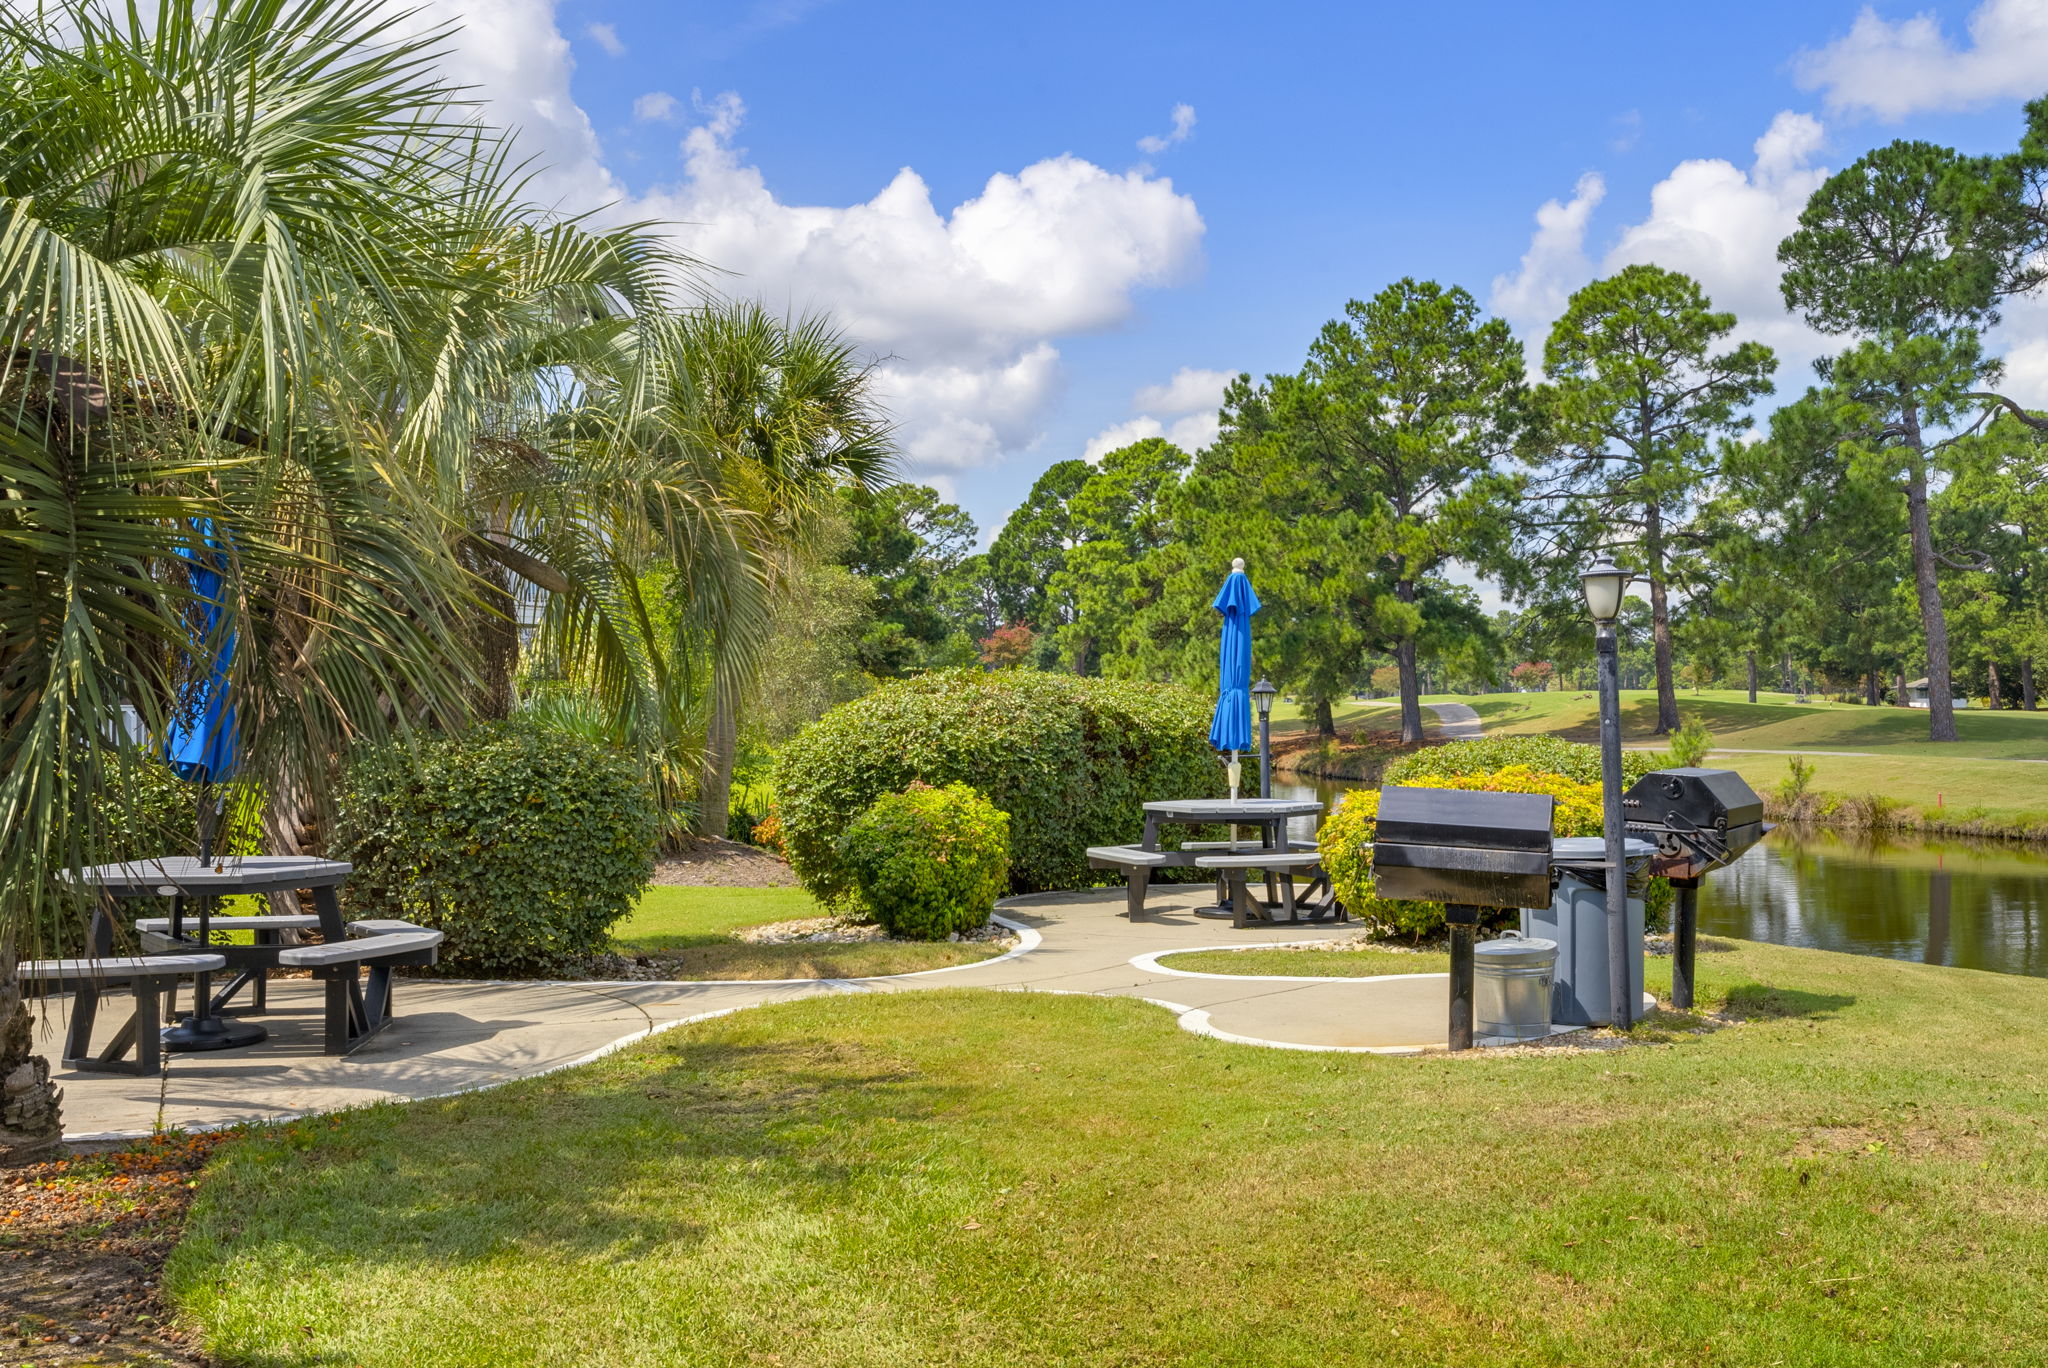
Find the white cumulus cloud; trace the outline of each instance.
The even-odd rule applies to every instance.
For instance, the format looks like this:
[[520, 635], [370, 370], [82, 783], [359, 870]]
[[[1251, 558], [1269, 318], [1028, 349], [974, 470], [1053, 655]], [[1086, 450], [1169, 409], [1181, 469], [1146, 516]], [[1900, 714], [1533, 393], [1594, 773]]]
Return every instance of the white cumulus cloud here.
[[1235, 377], [1236, 372], [1182, 367], [1164, 384], [1141, 387], [1134, 395], [1133, 405], [1136, 410], [1172, 416], [1205, 409], [1213, 410], [1220, 406], [1225, 389]]
[[877, 376], [900, 420], [911, 470], [972, 468], [1029, 444], [1059, 384], [1057, 337], [1112, 328], [1131, 316], [1137, 290], [1179, 280], [1197, 262], [1203, 225], [1192, 200], [1143, 170], [1117, 173], [1065, 154], [990, 177], [977, 195], [943, 212], [916, 171], [904, 167], [872, 199], [847, 207], [784, 204], [734, 143], [745, 109], [729, 92], [704, 105], [704, 121], [683, 139], [683, 178], [634, 202], [635, 213], [678, 224], [675, 239], [689, 253], [734, 274], [722, 284], [729, 293], [759, 294], [777, 309], [828, 311], [846, 332], [886, 359]]
[[[824, 312], [875, 360], [875, 381], [897, 421], [909, 476], [954, 484], [947, 472], [972, 471], [1037, 442], [1061, 385], [1060, 339], [1115, 328], [1132, 317], [1140, 291], [1175, 284], [1198, 266], [1204, 226], [1193, 200], [1145, 166], [1117, 173], [1064, 153], [990, 175], [977, 194], [956, 205], [936, 206], [924, 178], [907, 166], [863, 203], [813, 206], [785, 203], [733, 142], [745, 110], [734, 94], [698, 104], [700, 123], [685, 134], [677, 179], [644, 195], [629, 196], [610, 173], [593, 127], [568, 90], [573, 58], [552, 0], [441, 0], [432, 16], [409, 20], [415, 31], [452, 19], [460, 24], [446, 68], [451, 79], [476, 88], [490, 121], [519, 130], [519, 151], [543, 167], [529, 193], [566, 213], [596, 212], [600, 222], [666, 221], [677, 247], [725, 273], [712, 280], [726, 294], [757, 297], [776, 310]], [[662, 91], [635, 100], [635, 116], [646, 123], [674, 118], [682, 108]], [[1172, 141], [1186, 138], [1195, 114], [1176, 109]]]
[[1797, 382], [1791, 371], [1832, 347], [1783, 308], [1777, 246], [1794, 228], [1807, 199], [1829, 173], [1816, 162], [1826, 140], [1823, 125], [1809, 114], [1781, 112], [1753, 146], [1753, 160], [1747, 169], [1721, 158], [1684, 160], [1651, 190], [1648, 215], [1622, 228], [1597, 262], [1587, 243], [1590, 220], [1605, 191], [1597, 175], [1583, 176], [1570, 202], [1549, 201], [1537, 213], [1538, 226], [1518, 272], [1494, 281], [1493, 307], [1522, 331], [1533, 365], [1539, 358], [1550, 325], [1562, 312], [1571, 294], [1590, 280], [1639, 262], [1685, 273], [1698, 280], [1716, 308], [1737, 314], [1740, 335], [1765, 341], [1780, 350], [1783, 382]]
[[1177, 103], [1170, 113], [1171, 131], [1164, 135], [1147, 135], [1139, 139], [1137, 145], [1141, 151], [1149, 155], [1159, 155], [1172, 146], [1185, 141], [1190, 137], [1196, 122], [1196, 112], [1190, 104]]
[[624, 56], [628, 49], [625, 43], [619, 38], [615, 26], [608, 23], [592, 23], [586, 26], [585, 33], [593, 41], [609, 56], [616, 58]]
[[657, 91], [643, 94], [634, 99], [633, 112], [635, 119], [641, 122], [668, 122], [675, 119], [679, 104], [676, 97], [666, 92]]
[[1092, 464], [1097, 463], [1107, 453], [1149, 438], [1163, 437], [1185, 452], [1194, 453], [1213, 442], [1218, 432], [1217, 415], [1211, 412], [1191, 414], [1171, 423], [1163, 423], [1157, 418], [1145, 415], [1106, 428], [1088, 440], [1083, 451], [1083, 459]]
[[1540, 355], [1540, 330], [1561, 313], [1571, 292], [1591, 277], [1585, 246], [1588, 223], [1607, 192], [1602, 176], [1589, 171], [1580, 177], [1570, 201], [1549, 200], [1536, 211], [1537, 230], [1515, 273], [1494, 278], [1491, 294], [1493, 309], [1529, 337], [1532, 358]]
[[1826, 47], [1801, 54], [1794, 67], [1802, 88], [1821, 90], [1830, 109], [1895, 121], [1918, 111], [1965, 109], [2002, 99], [2036, 97], [2048, 89], [2048, 0], [1986, 0], [1967, 18], [1968, 44], [1959, 46], [1950, 40], [1936, 15], [1924, 12], [1892, 23], [1870, 7], [1863, 8], [1846, 35]]
[[446, 0], [429, 11], [424, 6], [405, 13], [395, 23], [396, 32], [417, 34], [451, 22], [457, 25], [439, 65], [441, 75], [487, 101], [489, 121], [517, 133], [519, 152], [537, 168], [526, 193], [540, 203], [574, 215], [618, 202], [626, 193], [604, 165], [601, 146], [589, 119], [570, 94], [570, 78], [574, 65], [569, 43], [556, 24], [553, 0]]

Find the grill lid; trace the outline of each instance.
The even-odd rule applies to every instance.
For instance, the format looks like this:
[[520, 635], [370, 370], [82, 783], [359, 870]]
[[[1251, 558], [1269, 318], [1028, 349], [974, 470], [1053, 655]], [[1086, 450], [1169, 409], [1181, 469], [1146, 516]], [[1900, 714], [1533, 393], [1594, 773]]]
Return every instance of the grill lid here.
[[1376, 845], [1399, 844], [1545, 853], [1550, 850], [1555, 799], [1549, 795], [1384, 786], [1376, 822]]

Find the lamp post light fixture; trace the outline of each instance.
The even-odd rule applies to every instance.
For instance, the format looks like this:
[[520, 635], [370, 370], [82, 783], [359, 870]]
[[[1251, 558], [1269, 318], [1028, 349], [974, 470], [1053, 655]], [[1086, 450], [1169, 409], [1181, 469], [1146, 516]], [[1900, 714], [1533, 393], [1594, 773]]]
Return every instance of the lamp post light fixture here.
[[1260, 798], [1271, 798], [1271, 768], [1270, 713], [1273, 701], [1278, 691], [1270, 681], [1262, 677], [1251, 689], [1252, 699], [1257, 711], [1259, 723], [1260, 785]]
[[1626, 833], [1622, 803], [1623, 782], [1620, 737], [1617, 619], [1625, 589], [1634, 576], [1603, 555], [1580, 575], [1585, 600], [1596, 626], [1603, 805], [1604, 853], [1612, 1025], [1623, 1031], [1632, 1026], [1638, 1005], [1632, 1000], [1627, 925], [1627, 884], [1624, 853]]

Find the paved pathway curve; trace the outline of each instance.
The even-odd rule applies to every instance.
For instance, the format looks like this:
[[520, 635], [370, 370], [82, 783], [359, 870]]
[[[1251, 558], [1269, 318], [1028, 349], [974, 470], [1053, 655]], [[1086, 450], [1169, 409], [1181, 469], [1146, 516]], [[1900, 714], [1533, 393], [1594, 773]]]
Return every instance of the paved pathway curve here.
[[[829, 981], [552, 983], [409, 980], [398, 983], [395, 1024], [353, 1056], [337, 1060], [320, 1054], [320, 986], [306, 980], [279, 980], [270, 986], [269, 1041], [245, 1050], [176, 1056], [162, 1079], [62, 1072], [70, 1140], [145, 1134], [158, 1125], [199, 1128], [319, 1112], [374, 1102], [416, 1100], [466, 1091], [581, 1063], [654, 1033], [733, 1010], [821, 995], [961, 987], [1089, 993], [1141, 998], [1174, 1013], [1186, 1029], [1220, 1038], [1292, 1049], [1410, 1053], [1444, 1045], [1447, 1017], [1446, 975], [1437, 974], [1344, 980], [1187, 974], [1158, 966], [1156, 956], [1186, 949], [1326, 940], [1354, 934], [1351, 925], [1236, 929], [1192, 912], [1211, 895], [1205, 886], [1158, 891], [1143, 921], [1125, 919], [1121, 888], [1007, 899], [1000, 915], [1022, 932], [1023, 944], [1009, 955], [972, 965], [889, 978]], [[37, 1045], [54, 1057], [64, 1024], [61, 1000], [44, 1025]], [[117, 995], [101, 1011], [102, 1032], [111, 1031], [126, 1013]]]
[[1453, 739], [1478, 739], [1484, 736], [1480, 715], [1469, 705], [1457, 703], [1426, 704], [1437, 716], [1440, 723], [1440, 736]]

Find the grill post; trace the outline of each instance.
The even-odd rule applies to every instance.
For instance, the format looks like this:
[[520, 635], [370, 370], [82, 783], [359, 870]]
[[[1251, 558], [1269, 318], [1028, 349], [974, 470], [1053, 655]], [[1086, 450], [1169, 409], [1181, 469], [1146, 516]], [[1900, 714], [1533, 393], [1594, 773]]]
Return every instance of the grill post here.
[[1672, 998], [1675, 1007], [1687, 1011], [1694, 1006], [1698, 878], [1670, 880], [1676, 893], [1673, 915], [1673, 953]]
[[1596, 627], [1597, 642], [1603, 805], [1609, 969], [1612, 998], [1611, 1018], [1614, 1029], [1626, 1031], [1633, 1025], [1638, 1004], [1631, 1001], [1631, 977], [1628, 972], [1627, 919], [1627, 874], [1624, 861], [1625, 830], [1622, 797], [1622, 769], [1619, 706], [1618, 643], [1614, 621], [1602, 619]]
[[1471, 905], [1447, 904], [1445, 909], [1450, 948], [1450, 1007], [1448, 1041], [1450, 1051], [1460, 1051], [1472, 1048], [1474, 1035], [1474, 948], [1479, 909]]

